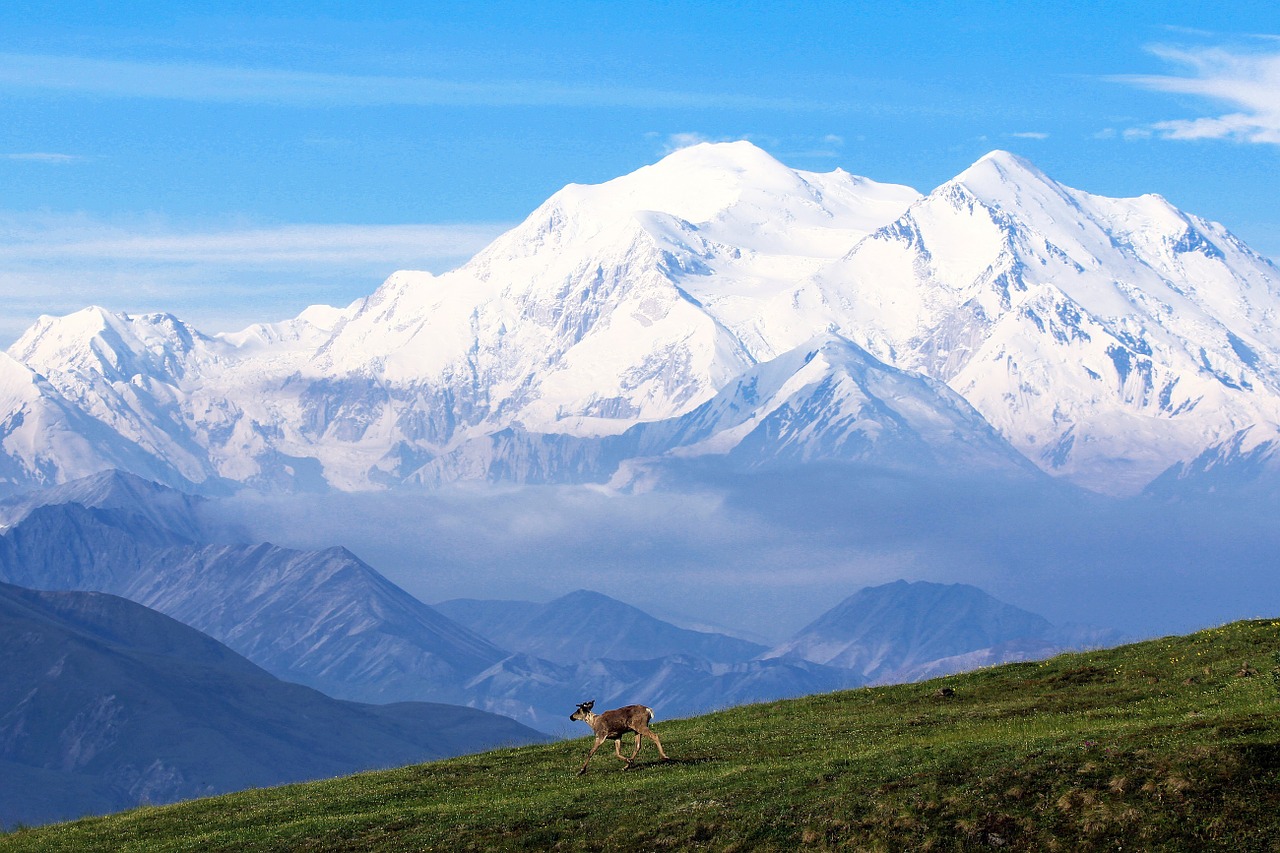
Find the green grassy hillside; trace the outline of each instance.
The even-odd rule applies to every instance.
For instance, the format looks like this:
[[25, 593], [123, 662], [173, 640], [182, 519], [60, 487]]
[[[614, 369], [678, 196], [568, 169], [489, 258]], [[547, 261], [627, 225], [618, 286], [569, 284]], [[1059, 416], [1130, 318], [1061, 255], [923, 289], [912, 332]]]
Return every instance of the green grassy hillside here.
[[502, 751], [341, 779], [255, 791], [1, 835], [0, 850], [230, 850], [757, 849], [834, 848], [880, 850], [1030, 849], [1267, 850], [1280, 849], [1280, 622], [1268, 619], [1040, 663], [1015, 664], [913, 685], [866, 689], [740, 708], [687, 720], [655, 721], [673, 762], [659, 764], [650, 744], [630, 772], [602, 748], [585, 777], [573, 775], [589, 744], [584, 740]]

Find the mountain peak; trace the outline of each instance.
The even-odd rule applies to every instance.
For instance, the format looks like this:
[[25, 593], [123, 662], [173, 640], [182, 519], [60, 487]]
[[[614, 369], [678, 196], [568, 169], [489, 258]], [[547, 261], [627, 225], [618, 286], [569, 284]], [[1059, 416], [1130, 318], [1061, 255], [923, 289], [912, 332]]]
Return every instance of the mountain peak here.
[[198, 508], [204, 499], [122, 470], [113, 468], [13, 497], [0, 502], [0, 522], [13, 525], [40, 507], [77, 504], [89, 509], [111, 511], [149, 522], [156, 528], [190, 541], [198, 539], [203, 526], [198, 517]]
[[1038, 185], [1047, 185], [1056, 191], [1060, 189], [1059, 185], [1028, 160], [1008, 151], [997, 149], [985, 155], [946, 185], [963, 185], [986, 203], [1004, 204], [1015, 200], [1022, 191]]
[[100, 373], [111, 379], [127, 380], [135, 374], [165, 372], [181, 375], [184, 357], [207, 340], [200, 332], [170, 313], [128, 314], [91, 306], [61, 317], [43, 315], [8, 349], [11, 355], [45, 376], [56, 370], [77, 370], [89, 373]]
[[671, 655], [691, 655], [715, 662], [742, 662], [752, 659], [765, 648], [749, 642], [721, 634], [685, 629], [659, 619], [634, 606], [593, 590], [579, 589], [540, 605], [523, 602], [482, 601], [443, 602], [437, 608], [503, 648], [562, 664], [577, 664], [594, 659], [651, 660]]
[[1027, 159], [1004, 149], [995, 149], [982, 156], [976, 163], [988, 162], [999, 167], [1005, 168], [1014, 167], [1035, 170], [1034, 165]]
[[972, 585], [898, 581], [878, 586], [867, 587], [846, 598], [795, 635], [791, 640], [769, 652], [766, 657], [800, 657], [812, 662], [853, 668], [871, 679], [901, 677], [920, 664], [1022, 640], [1039, 640], [1053, 628], [1045, 618], [1001, 601]]
[[805, 183], [801, 176], [749, 141], [722, 143], [701, 143], [674, 151], [657, 162], [601, 184], [570, 184], [551, 198], [566, 210], [578, 210], [582, 214], [598, 219], [614, 219], [628, 217], [639, 211], [657, 211], [697, 224], [705, 222], [738, 203], [746, 192], [761, 191], [780, 196], [805, 192]]
[[606, 614], [614, 618], [627, 617], [647, 617], [638, 608], [596, 591], [585, 589], [579, 589], [556, 598], [542, 607], [545, 613], [555, 614], [556, 618]]
[[727, 142], [703, 142], [677, 149], [664, 157], [655, 166], [672, 168], [747, 172], [753, 170], [790, 169], [758, 146], [746, 140]]
[[1048, 177], [1028, 159], [1009, 151], [1002, 149], [994, 149], [981, 157], [970, 167], [971, 169], [983, 167], [998, 170], [1005, 174], [1028, 174], [1043, 179]]

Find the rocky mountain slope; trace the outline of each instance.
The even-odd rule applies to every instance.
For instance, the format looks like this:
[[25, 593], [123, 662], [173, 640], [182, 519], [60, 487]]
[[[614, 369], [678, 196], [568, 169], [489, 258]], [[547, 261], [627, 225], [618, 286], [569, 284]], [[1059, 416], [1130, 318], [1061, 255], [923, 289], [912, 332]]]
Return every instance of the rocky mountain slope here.
[[1274, 505], [1280, 494], [1280, 428], [1258, 424], [1243, 429], [1225, 439], [1210, 446], [1194, 458], [1174, 465], [1145, 487], [1145, 494], [1166, 499], [1215, 496], [1231, 499], [1245, 497], [1260, 501], [1261, 506]]

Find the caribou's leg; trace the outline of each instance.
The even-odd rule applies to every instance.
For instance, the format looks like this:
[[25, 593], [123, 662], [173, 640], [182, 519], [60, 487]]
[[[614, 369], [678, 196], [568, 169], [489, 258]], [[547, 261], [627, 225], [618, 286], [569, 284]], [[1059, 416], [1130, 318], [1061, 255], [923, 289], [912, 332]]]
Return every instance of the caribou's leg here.
[[615, 744], [615, 754], [617, 758], [625, 762], [629, 765], [631, 760], [622, 755], [621, 734], [614, 740]]
[[577, 775], [581, 775], [585, 773], [588, 765], [591, 759], [604, 741], [606, 737], [602, 736], [597, 736], [595, 740], [594, 744], [579, 771]]
[[640, 750], [643, 742], [643, 738], [639, 731], [636, 731], [635, 746], [631, 755], [631, 759], [633, 762]]
[[637, 728], [637, 739], [639, 740], [642, 735], [653, 741], [659, 752], [661, 759], [665, 761], [670, 760], [666, 754], [660, 741], [656, 733], [647, 726], [642, 725]]

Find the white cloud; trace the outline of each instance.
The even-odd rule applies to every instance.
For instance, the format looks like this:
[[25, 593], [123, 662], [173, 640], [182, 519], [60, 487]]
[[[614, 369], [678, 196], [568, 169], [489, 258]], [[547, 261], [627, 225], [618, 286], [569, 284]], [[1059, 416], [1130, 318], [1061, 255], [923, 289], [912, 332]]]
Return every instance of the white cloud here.
[[1039, 140], [1049, 139], [1050, 134], [1045, 132], [1029, 131], [1023, 132], [1014, 132], [1009, 135], [1016, 138]]
[[73, 163], [86, 159], [81, 156], [61, 153], [43, 152], [22, 152], [2, 155], [4, 159], [16, 161], [28, 161], [60, 165]]
[[352, 265], [393, 262], [392, 259], [412, 259], [425, 266], [437, 266], [444, 260], [463, 260], [492, 240], [503, 226], [491, 224], [423, 225], [289, 225], [274, 227], [204, 231], [167, 230], [162, 227], [129, 228], [76, 219], [62, 222], [48, 220], [27, 223], [12, 214], [0, 217], [6, 232], [0, 239], [0, 262], [40, 260], [52, 253], [68, 258], [145, 263], [211, 263], [226, 266], [302, 266], [318, 263]]
[[730, 140], [724, 138], [718, 138], [714, 139], [698, 132], [679, 132], [668, 134], [662, 142], [662, 152], [666, 154], [695, 145], [714, 141], [721, 142]]
[[665, 90], [604, 84], [569, 84], [548, 80], [519, 80], [474, 82], [418, 77], [399, 77], [229, 66], [188, 62], [148, 62], [34, 54], [0, 53], [0, 90], [74, 93], [113, 97], [209, 102], [288, 104], [296, 106], [371, 105], [542, 106], [660, 108], [712, 108], [830, 110], [843, 105], [792, 98], [774, 98], [719, 92]]
[[1210, 139], [1233, 139], [1246, 142], [1280, 144], [1280, 121], [1272, 127], [1259, 122], [1257, 117], [1242, 113], [1235, 113], [1213, 118], [1202, 118], [1191, 120], [1173, 120], [1155, 123], [1151, 127], [1165, 138], [1185, 140]]
[[41, 314], [64, 314], [90, 304], [131, 312], [168, 310], [209, 332], [241, 328], [249, 323], [292, 316], [311, 303], [345, 304], [374, 290], [386, 275], [403, 267], [441, 272], [464, 262], [508, 226], [500, 224], [406, 225], [288, 225], [269, 227], [180, 228], [163, 221], [106, 222], [78, 215], [0, 213], [0, 347], [5, 346]]
[[714, 136], [694, 131], [689, 131], [664, 134], [651, 130], [644, 136], [660, 142], [660, 153], [664, 156], [684, 148], [703, 143], [746, 140], [768, 151], [776, 158], [789, 165], [794, 165], [794, 161], [832, 159], [840, 157], [845, 140], [837, 134], [827, 134], [820, 136], [798, 135], [782, 138], [758, 134], [751, 134]]
[[1208, 139], [1226, 139], [1249, 143], [1280, 144], [1280, 55], [1270, 43], [1271, 52], [1247, 52], [1218, 48], [1180, 49], [1157, 47], [1151, 51], [1169, 62], [1183, 68], [1188, 73], [1181, 75], [1128, 75], [1111, 79], [1152, 90], [1194, 96], [1234, 108], [1231, 112], [1220, 115], [1168, 120], [1154, 123], [1145, 129], [1162, 138], [1185, 140]]

